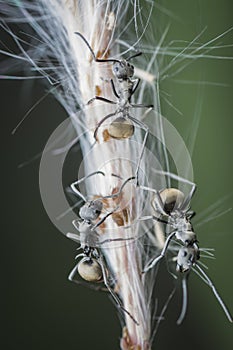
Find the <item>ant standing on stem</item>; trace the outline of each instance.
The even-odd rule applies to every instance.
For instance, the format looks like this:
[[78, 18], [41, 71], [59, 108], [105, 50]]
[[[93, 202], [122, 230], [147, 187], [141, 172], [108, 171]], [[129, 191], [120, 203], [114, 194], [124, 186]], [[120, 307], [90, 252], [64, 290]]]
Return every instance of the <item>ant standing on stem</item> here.
[[100, 59], [96, 57], [94, 52], [88, 42], [82, 34], [78, 32], [74, 33], [79, 35], [89, 49], [95, 62], [113, 62], [112, 70], [117, 82], [117, 89], [112, 79], [110, 80], [112, 88], [112, 90], [118, 101], [113, 101], [100, 96], [96, 96], [89, 100], [87, 104], [91, 103], [95, 100], [99, 100], [111, 104], [117, 105], [118, 107], [115, 111], [102, 118], [98, 124], [94, 132], [94, 137], [97, 141], [97, 133], [100, 126], [108, 119], [115, 116], [117, 117], [109, 124], [108, 132], [111, 137], [120, 140], [130, 138], [134, 133], [134, 123], [145, 131], [144, 137], [135, 174], [138, 181], [138, 175], [140, 164], [147, 139], [149, 131], [148, 126], [131, 115], [129, 113], [129, 108], [153, 108], [153, 105], [133, 104], [131, 102], [132, 95], [134, 94], [140, 82], [140, 79], [132, 79], [134, 72], [134, 66], [129, 63], [130, 60], [142, 54], [141, 52], [138, 52], [127, 59], [119, 60], [111, 58], [109, 59]]
[[82, 194], [77, 188], [76, 186], [90, 177], [97, 174], [106, 175], [101, 171], [96, 171], [73, 183], [71, 185], [72, 190], [81, 198], [86, 202], [80, 209], [79, 214], [82, 220], [74, 220], [73, 224], [80, 234], [67, 233], [67, 237], [79, 243], [80, 243], [80, 249], [84, 250], [74, 258], [83, 257], [75, 266], [70, 273], [68, 277], [69, 280], [74, 282], [79, 283], [75, 278], [77, 271], [82, 278], [82, 279], [88, 282], [96, 283], [103, 282], [115, 301], [117, 306], [123, 311], [137, 324], [139, 324], [130, 313], [125, 309], [117, 295], [111, 287], [108, 278], [109, 272], [107, 268], [103, 254], [101, 252], [100, 247], [105, 244], [115, 241], [125, 241], [134, 239], [132, 238], [118, 238], [106, 239], [101, 241], [98, 233], [96, 230], [104, 221], [118, 209], [118, 206], [105, 215], [95, 224], [93, 221], [97, 220], [102, 212], [103, 206], [102, 200], [106, 198], [113, 198], [120, 195], [124, 187], [130, 180], [135, 179], [135, 177], [128, 178], [121, 186], [118, 192], [114, 194], [89, 201]]
[[173, 179], [188, 184], [192, 186], [191, 190], [186, 199], [183, 192], [175, 188], [168, 188], [158, 191], [148, 187], [140, 186], [141, 189], [155, 193], [154, 209], [156, 213], [163, 217], [161, 218], [154, 215], [140, 218], [140, 220], [146, 220], [151, 219], [165, 224], [173, 228], [174, 230], [168, 234], [162, 250], [159, 255], [152, 259], [144, 268], [143, 273], [147, 272], [152, 268], [157, 265], [160, 260], [165, 257], [165, 255], [170, 243], [174, 237], [181, 242], [181, 247], [176, 258], [177, 262], [176, 270], [182, 274], [182, 280], [183, 300], [181, 312], [176, 324], [181, 324], [185, 316], [187, 308], [187, 281], [190, 271], [194, 270], [211, 289], [229, 321], [233, 323], [233, 319], [223, 301], [219, 295], [213, 283], [198, 263], [200, 256], [200, 251], [197, 242], [197, 237], [194, 231], [191, 222], [191, 218], [196, 214], [190, 210], [190, 203], [197, 186], [188, 180], [187, 180], [169, 172], [159, 171], [153, 171], [158, 174], [168, 176]]

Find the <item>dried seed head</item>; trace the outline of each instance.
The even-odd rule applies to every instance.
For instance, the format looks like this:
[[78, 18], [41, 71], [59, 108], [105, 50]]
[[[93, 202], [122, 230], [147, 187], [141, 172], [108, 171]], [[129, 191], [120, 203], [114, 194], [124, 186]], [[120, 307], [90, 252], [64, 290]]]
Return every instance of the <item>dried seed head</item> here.
[[102, 281], [103, 277], [102, 270], [100, 265], [97, 261], [97, 260], [90, 258], [83, 258], [79, 263], [77, 268], [78, 270], [79, 275], [85, 280], [91, 282], [98, 282]]
[[119, 139], [123, 139], [131, 137], [134, 133], [134, 126], [132, 122], [128, 119], [126, 119], [123, 117], [118, 117], [111, 123], [108, 129], [109, 133], [109, 134], [112, 138]]

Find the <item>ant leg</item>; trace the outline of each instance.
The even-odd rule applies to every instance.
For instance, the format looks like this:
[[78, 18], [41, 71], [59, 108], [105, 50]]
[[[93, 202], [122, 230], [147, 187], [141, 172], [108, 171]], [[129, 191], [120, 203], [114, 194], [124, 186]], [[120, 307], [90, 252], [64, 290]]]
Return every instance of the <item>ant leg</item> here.
[[112, 173], [111, 172], [111, 176], [119, 178], [121, 180], [122, 180], [124, 179], [120, 176], [116, 174]]
[[102, 244], [109, 243], [115, 241], [124, 241], [135, 240], [135, 238], [133, 237], [129, 237], [131, 238], [119, 238], [111, 239], [107, 239], [103, 241], [101, 241], [100, 240], [99, 245], [104, 245]]
[[[166, 224], [170, 224], [168, 222], [164, 220], [159, 218], [152, 215], [150, 216], [146, 216], [139, 218], [135, 220], [136, 222], [139, 221], [154, 220], [155, 220], [162, 223]], [[124, 229], [132, 228], [132, 223], [131, 225], [125, 226], [124, 225]]]
[[[207, 275], [203, 270], [197, 263], [195, 266], [199, 271], [200, 272], [200, 276], [203, 280], [212, 290], [216, 298], [223, 310], [227, 318], [230, 322], [233, 322], [233, 319], [231, 315], [223, 301], [217, 291], [213, 283]], [[194, 270], [196, 273], [195, 269]]]
[[142, 55], [142, 52], [140, 51], [132, 55], [128, 58], [125, 60], [128, 61], [132, 59], [141, 55]]
[[134, 94], [138, 87], [140, 82], [140, 79], [138, 79], [137, 78], [136, 83], [132, 90], [131, 95], [132, 96]]
[[118, 206], [104, 216], [101, 220], [100, 220], [90, 229], [93, 231], [105, 221], [107, 217], [111, 215], [118, 209], [119, 209], [119, 206]]
[[154, 108], [154, 105], [150, 105], [136, 104], [130, 104], [131, 107], [136, 108]]
[[[78, 243], [80, 243], [80, 237], [76, 234], [72, 233], [68, 233], [67, 232], [66, 237]], [[73, 224], [78, 231], [78, 226], [76, 226], [75, 221], [76, 221], [78, 220], [74, 220], [73, 223]]]
[[[79, 227], [81, 220], [80, 219], [76, 219], [72, 221], [73, 226], [75, 227], [77, 231], [79, 231]], [[75, 240], [75, 237], [71, 237], [71, 234], [69, 234], [68, 238], [70, 238], [74, 240]]]
[[143, 156], [144, 150], [146, 143], [149, 131], [149, 129], [147, 129], [144, 137], [143, 142], [141, 149], [141, 153], [140, 153], [136, 169], [136, 173], [135, 175], [137, 183], [137, 186], [139, 182], [138, 179], [138, 173], [140, 168], [140, 164]]
[[140, 164], [143, 156], [144, 150], [146, 143], [149, 132], [149, 128], [143, 123], [135, 118], [129, 115], [128, 118], [130, 119], [141, 128], [145, 131], [145, 133], [141, 149], [137, 165], [135, 175], [137, 183], [138, 186], [138, 173], [140, 168]]
[[182, 292], [183, 298], [182, 303], [182, 307], [180, 315], [176, 323], [178, 324], [176, 325], [181, 325], [181, 324], [183, 321], [187, 311], [188, 297], [187, 283], [187, 279], [189, 275], [184, 275], [182, 278]]
[[174, 231], [170, 233], [166, 239], [164, 246], [159, 256], [155, 258], [154, 258], [147, 264], [142, 272], [143, 273], [147, 272], [149, 270], [153, 267], [164, 257], [170, 242], [173, 237], [175, 236], [176, 232], [177, 231]]
[[164, 204], [161, 197], [160, 192], [154, 189], [144, 186], [141, 186], [140, 184], [139, 188], [155, 193], [156, 201], [158, 198], [158, 202], [156, 203], [158, 206], [158, 210], [155, 209], [153, 205], [152, 205], [155, 210], [156, 211], [157, 211], [162, 215], [167, 216], [167, 214], [164, 210]]
[[140, 325], [139, 324], [135, 319], [123, 306], [121, 301], [117, 295], [112, 289], [109, 284], [108, 281], [105, 269], [105, 264], [101, 255], [99, 259], [100, 260], [99, 262], [102, 269], [104, 283], [111, 295], [116, 303], [116, 305], [132, 319], [136, 325]]
[[115, 111], [114, 113], [112, 113], [106, 116], [98, 123], [96, 128], [94, 132], [94, 137], [97, 142], [97, 133], [99, 128], [102, 124], [102, 123], [108, 119], [109, 118], [117, 114], [116, 113]]
[[117, 98], [121, 98], [120, 97], [117, 92], [113, 81], [112, 79], [110, 80], [112, 88], [114, 94]]
[[87, 106], [88, 105], [94, 102], [95, 100], [99, 100], [110, 104], [118, 104], [115, 102], [100, 96], [96, 96], [92, 98], [87, 102]]
[[[131, 177], [124, 181], [124, 182], [121, 186], [119, 191], [118, 192], [111, 195], [100, 197], [99, 196], [97, 200], [102, 200], [102, 199], [118, 197], [121, 193], [124, 187], [130, 180], [135, 179], [135, 177]], [[113, 209], [113, 210], [108, 213], [100, 220], [93, 226], [91, 230], [94, 230], [104, 222], [108, 216], [112, 215], [118, 208], [119, 210], [119, 206], [118, 206]], [[74, 221], [76, 221], [75, 219]], [[74, 225], [74, 222], [73, 223]]]
[[81, 37], [81, 38], [85, 43], [86, 45], [89, 49], [95, 62], [119, 62], [119, 60], [113, 59], [98, 59], [94, 53], [94, 52], [91, 47], [90, 45], [84, 36], [79, 32], [75, 32], [75, 34], [76, 34]]
[[74, 277], [77, 271], [78, 264], [75, 265], [75, 266], [71, 271], [68, 277], [69, 282], [70, 281], [74, 281]]
[[[101, 199], [112, 198], [118, 197], [121, 193], [126, 184], [131, 180], [135, 179], [137, 177], [133, 176], [131, 177], [130, 177], [124, 181], [120, 188], [118, 192], [114, 193], [114, 194], [101, 197]], [[112, 176], [114, 176], [118, 177], [118, 175], [112, 174]]]
[[74, 193], [76, 193], [79, 197], [83, 199], [84, 202], [88, 202], [87, 201], [83, 194], [79, 191], [78, 190], [75, 186], [86, 180], [88, 178], [92, 176], [97, 174], [101, 174], [101, 175], [105, 176], [105, 173], [101, 171], [96, 171], [72, 183], [70, 186]]

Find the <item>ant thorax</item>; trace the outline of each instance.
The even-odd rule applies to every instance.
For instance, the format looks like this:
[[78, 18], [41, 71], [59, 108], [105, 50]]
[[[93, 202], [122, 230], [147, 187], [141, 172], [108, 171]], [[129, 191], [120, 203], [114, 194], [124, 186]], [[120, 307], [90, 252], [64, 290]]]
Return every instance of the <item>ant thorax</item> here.
[[130, 64], [125, 60], [122, 60], [113, 64], [113, 73], [117, 80], [118, 89], [117, 93], [119, 96], [119, 105], [120, 109], [122, 109], [126, 107], [130, 107], [130, 103], [132, 94], [133, 94], [133, 90], [137, 81], [136, 80], [132, 80], [131, 77], [133, 77], [134, 73], [134, 66]]
[[84, 221], [83, 222], [79, 222], [78, 228], [79, 232], [80, 242], [81, 247], [83, 250], [86, 246], [93, 247], [97, 246], [99, 241], [99, 237], [96, 231], [91, 229], [93, 228], [93, 225], [90, 223], [88, 223]]
[[169, 224], [173, 226], [177, 231], [183, 231], [181, 232], [192, 230], [192, 227], [190, 221], [188, 220], [186, 215], [185, 212], [181, 212], [180, 210], [174, 210], [173, 213], [172, 211], [168, 217], [168, 220]]
[[[122, 110], [124, 108], [130, 107], [131, 98], [134, 85], [135, 85], [135, 81], [133, 80], [126, 80], [128, 81], [123, 80], [122, 81], [118, 81], [119, 91], [118, 90], [119, 98], [119, 106]], [[128, 112], [126, 109], [125, 114], [129, 113]]]
[[190, 221], [187, 217], [186, 212], [181, 212], [180, 210], [176, 210], [172, 212], [171, 212], [168, 218], [168, 223], [177, 231], [176, 234], [176, 238], [181, 241], [186, 245], [191, 245], [195, 242], [197, 241], [196, 236], [196, 234], [194, 233], [192, 225]]

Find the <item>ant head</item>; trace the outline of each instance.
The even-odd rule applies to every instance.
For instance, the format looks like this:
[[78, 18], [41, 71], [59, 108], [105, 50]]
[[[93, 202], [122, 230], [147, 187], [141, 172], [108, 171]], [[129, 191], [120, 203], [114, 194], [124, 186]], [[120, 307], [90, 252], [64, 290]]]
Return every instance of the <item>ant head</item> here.
[[112, 70], [113, 70], [113, 74], [115, 75], [117, 79], [122, 80], [126, 80], [132, 77], [133, 77], [134, 73], [134, 66], [129, 63], [129, 62], [125, 60], [120, 60], [122, 61], [118, 61], [114, 62]]
[[102, 202], [99, 200], [95, 200], [85, 203], [80, 209], [79, 214], [82, 219], [88, 222], [90, 222], [97, 219], [101, 213], [103, 206]]
[[189, 271], [199, 258], [199, 250], [197, 246], [196, 245], [192, 245], [194, 246], [183, 247], [179, 250], [177, 258], [177, 265], [176, 270], [182, 273]]
[[103, 280], [103, 276], [102, 269], [100, 265], [97, 260], [90, 257], [84, 257], [78, 264], [77, 269], [80, 276], [85, 280], [89, 282], [100, 282]]

